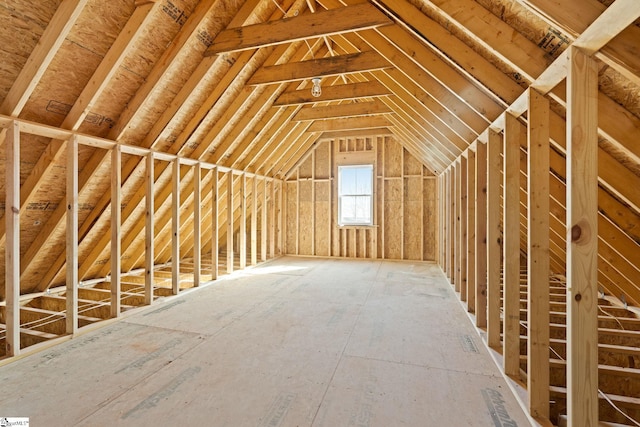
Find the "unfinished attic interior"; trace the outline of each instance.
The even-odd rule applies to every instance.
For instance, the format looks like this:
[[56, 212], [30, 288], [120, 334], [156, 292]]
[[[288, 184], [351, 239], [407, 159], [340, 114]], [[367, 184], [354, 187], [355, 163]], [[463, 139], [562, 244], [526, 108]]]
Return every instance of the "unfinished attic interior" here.
[[528, 418], [542, 425], [594, 426], [640, 425], [640, 2], [636, 0], [139, 0], [5, 0], [0, 5], [0, 170], [0, 258], [0, 381], [25, 360], [135, 315], [204, 291], [262, 265], [343, 260], [392, 261], [408, 275], [412, 266], [436, 270], [476, 333], [476, 341], [496, 364]]

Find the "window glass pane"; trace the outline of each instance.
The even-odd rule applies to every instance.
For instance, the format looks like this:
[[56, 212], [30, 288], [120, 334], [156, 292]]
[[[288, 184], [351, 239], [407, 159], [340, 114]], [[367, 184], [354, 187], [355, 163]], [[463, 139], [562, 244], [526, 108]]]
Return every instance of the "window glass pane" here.
[[339, 176], [340, 184], [340, 194], [356, 194], [356, 175], [357, 171], [353, 168], [345, 167], [347, 168], [340, 168], [340, 178]]
[[354, 222], [356, 217], [356, 198], [353, 196], [341, 196], [341, 222], [345, 223]]
[[371, 223], [371, 200], [370, 196], [356, 196], [355, 207], [356, 213], [356, 217], [358, 222], [367, 223]]
[[370, 167], [366, 167], [356, 169], [356, 190], [357, 194], [370, 194], [373, 192], [371, 191], [372, 171]]
[[371, 204], [373, 192], [373, 165], [359, 165], [357, 166], [339, 166], [338, 170], [339, 208], [339, 220], [340, 224], [360, 224], [367, 225], [372, 224], [373, 217]]

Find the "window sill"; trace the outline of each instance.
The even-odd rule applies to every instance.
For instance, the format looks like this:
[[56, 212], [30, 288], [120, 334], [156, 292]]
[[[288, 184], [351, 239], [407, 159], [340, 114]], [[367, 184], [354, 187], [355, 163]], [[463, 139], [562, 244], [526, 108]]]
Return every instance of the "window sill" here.
[[338, 225], [337, 228], [340, 229], [369, 229], [378, 228], [378, 224], [366, 225], [349, 224], [345, 225]]

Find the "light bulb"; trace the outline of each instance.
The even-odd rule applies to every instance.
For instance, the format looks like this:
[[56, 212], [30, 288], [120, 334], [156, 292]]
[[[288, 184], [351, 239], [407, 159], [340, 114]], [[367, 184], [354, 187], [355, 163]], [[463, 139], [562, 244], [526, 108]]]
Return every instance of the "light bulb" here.
[[320, 85], [321, 79], [319, 78], [313, 78], [312, 81], [313, 85], [311, 89], [311, 92], [312, 96], [316, 97], [320, 97], [322, 93], [321, 87]]

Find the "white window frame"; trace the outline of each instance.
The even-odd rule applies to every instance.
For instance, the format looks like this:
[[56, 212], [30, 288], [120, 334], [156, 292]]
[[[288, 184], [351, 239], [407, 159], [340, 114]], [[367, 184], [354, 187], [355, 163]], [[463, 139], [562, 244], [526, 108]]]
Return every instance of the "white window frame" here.
[[[374, 169], [373, 164], [347, 164], [338, 166], [338, 226], [373, 226], [374, 216]], [[371, 184], [370, 182], [371, 193], [355, 194], [342, 194], [341, 192], [342, 170], [347, 169], [361, 169], [366, 168], [370, 170]], [[343, 197], [357, 197], [359, 196], [366, 196], [370, 198], [370, 210], [369, 221], [353, 220], [355, 221], [343, 221], [342, 208], [342, 203]]]

